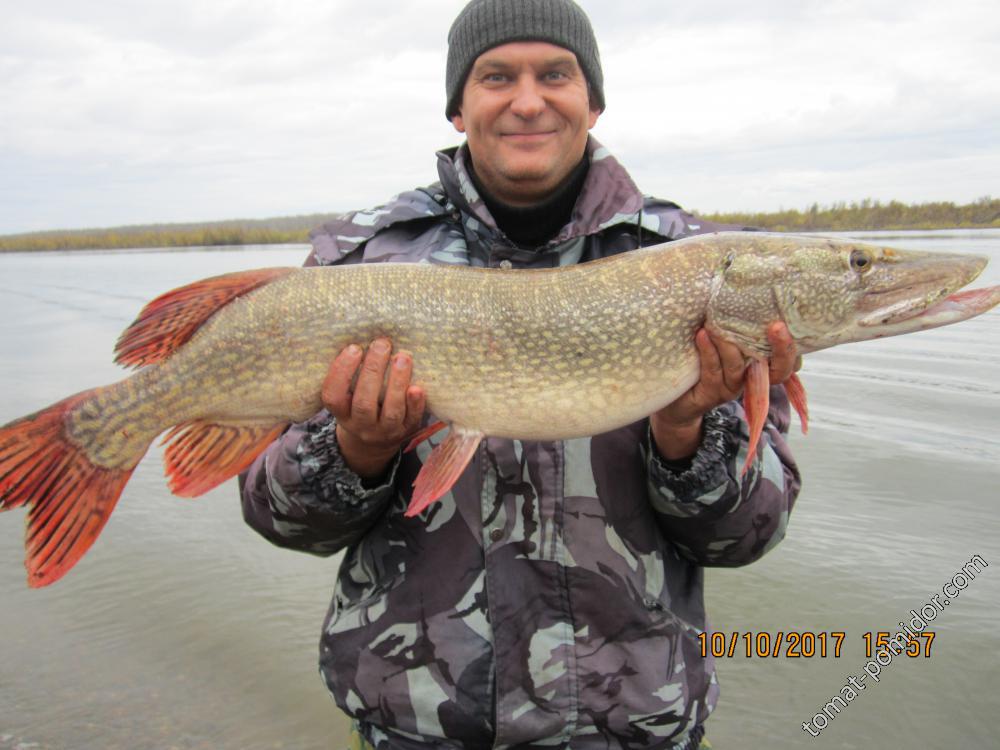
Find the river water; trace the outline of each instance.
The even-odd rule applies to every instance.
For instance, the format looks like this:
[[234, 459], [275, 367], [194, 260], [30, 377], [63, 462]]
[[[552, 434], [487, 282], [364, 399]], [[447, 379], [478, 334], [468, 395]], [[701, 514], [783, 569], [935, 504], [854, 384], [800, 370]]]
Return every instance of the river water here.
[[[808, 356], [801, 375], [811, 398], [811, 433], [792, 437], [805, 482], [785, 541], [758, 563], [745, 568], [708, 571], [708, 608], [715, 631], [739, 636], [737, 653], [718, 660], [723, 697], [708, 729], [717, 748], [996, 747], [994, 717], [1000, 683], [1000, 518], [996, 506], [1000, 481], [1000, 311], [960, 325], [895, 339], [846, 346]], [[318, 634], [336, 572], [336, 562], [272, 548], [244, 525], [232, 481], [194, 502], [168, 494], [156, 449], [140, 464], [99, 541], [65, 581], [43, 590], [29, 591], [24, 584], [21, 509], [0, 516], [0, 749], [65, 750], [342, 748], [346, 723], [326, 694], [316, 671]], [[269, 265], [299, 265], [305, 246], [0, 255], [0, 424], [72, 393], [122, 376], [111, 362], [112, 343], [145, 302], [171, 287], [214, 274]], [[895, 632], [977, 553], [989, 564], [935, 619], [929, 657], [897, 657], [831, 720], [813, 718], [866, 664], [865, 633]], [[981, 283], [1000, 284], [1000, 230], [864, 233], [894, 246], [983, 253], [994, 259]], [[766, 633], [770, 643], [790, 631], [827, 635], [827, 657], [746, 657], [744, 634]], [[844, 632], [839, 657], [833, 656], [835, 632]], [[824, 727], [814, 739], [801, 726]]]

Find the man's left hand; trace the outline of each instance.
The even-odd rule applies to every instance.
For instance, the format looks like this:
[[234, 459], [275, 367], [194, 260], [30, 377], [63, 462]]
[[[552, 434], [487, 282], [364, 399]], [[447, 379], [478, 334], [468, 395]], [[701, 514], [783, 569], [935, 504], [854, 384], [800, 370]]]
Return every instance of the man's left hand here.
[[[704, 328], [697, 332], [695, 341], [700, 357], [700, 379], [694, 386], [679, 398], [650, 417], [652, 433], [661, 455], [668, 460], [679, 460], [692, 456], [700, 445], [703, 415], [715, 407], [738, 398], [743, 390], [747, 360], [736, 345], [710, 335]], [[769, 363], [769, 378], [772, 385], [782, 383], [802, 366], [795, 343], [784, 323], [775, 322], [768, 329], [767, 334], [772, 353]]]

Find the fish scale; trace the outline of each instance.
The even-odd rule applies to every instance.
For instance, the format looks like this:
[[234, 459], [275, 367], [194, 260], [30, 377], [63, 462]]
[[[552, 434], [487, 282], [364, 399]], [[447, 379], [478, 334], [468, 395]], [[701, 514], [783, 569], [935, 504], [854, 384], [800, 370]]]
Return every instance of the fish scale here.
[[[768, 325], [783, 320], [802, 354], [846, 342], [916, 331], [966, 320], [1000, 303], [1000, 287], [960, 292], [986, 265], [980, 257], [902, 251], [834, 239], [744, 232], [703, 235], [575, 266], [540, 270], [502, 270], [426, 264], [356, 264], [298, 269], [261, 269], [207, 279], [169, 292], [149, 303], [117, 342], [117, 362], [140, 370], [118, 383], [82, 392], [0, 428], [0, 509], [29, 505], [26, 564], [30, 586], [45, 586], [65, 575], [96, 540], [133, 470], [156, 436], [167, 430], [165, 458], [171, 491], [196, 497], [246, 468], [288, 424], [306, 419], [322, 409], [321, 388], [332, 358], [347, 344], [386, 336], [413, 356], [412, 382], [425, 390], [429, 410], [440, 420], [413, 438], [421, 441], [448, 423], [452, 429], [427, 458], [415, 482], [407, 515], [417, 515], [454, 484], [484, 436], [551, 441], [598, 434], [641, 419], [678, 398], [698, 380], [700, 369], [694, 338], [699, 327], [740, 346], [748, 359], [744, 398], [750, 440], [743, 471], [753, 464], [768, 405]], [[799, 379], [788, 380], [788, 395], [805, 423], [807, 405]]]
[[[662, 404], [679, 378], [669, 365], [683, 358], [690, 369], [695, 360], [690, 341], [673, 333], [679, 327], [692, 335], [702, 316], [694, 303], [683, 317], [677, 303], [665, 304], [661, 284], [635, 284], [634, 279], [650, 278], [658, 255], [636, 252], [608, 266], [614, 282], [592, 283], [603, 276], [595, 263], [559, 270], [497, 271], [460, 267], [397, 264], [299, 269], [217, 312], [183, 349], [162, 364], [161, 378], [207, 395], [204, 400], [176, 410], [168, 397], [162, 404], [171, 423], [202, 417], [225, 421], [308, 418], [322, 407], [318, 394], [332, 356], [349, 343], [388, 335], [397, 349], [414, 352], [413, 382], [425, 388], [429, 410], [440, 418], [497, 436], [551, 439], [584, 435], [644, 416], [651, 391]], [[224, 377], [236, 378], [235, 398], [218, 399]], [[211, 355], [217, 349], [244, 355], [224, 362]], [[552, 399], [553, 392], [572, 388], [572, 398]], [[633, 289], [626, 306], [618, 299], [622, 287]], [[605, 397], [612, 388], [623, 396], [610, 405]], [[295, 352], [296, 368], [288, 371], [288, 352]], [[709, 268], [714, 261], [702, 253], [700, 264]], [[635, 361], [635, 368], [623, 370], [621, 361]], [[626, 317], [609, 315], [613, 309]]]

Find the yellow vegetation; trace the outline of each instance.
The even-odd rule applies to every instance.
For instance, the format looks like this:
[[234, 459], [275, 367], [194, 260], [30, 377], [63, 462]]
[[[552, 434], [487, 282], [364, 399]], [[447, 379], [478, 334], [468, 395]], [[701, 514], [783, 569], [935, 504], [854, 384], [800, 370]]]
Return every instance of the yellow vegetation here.
[[239, 220], [198, 224], [182, 224], [131, 226], [100, 229], [67, 230], [0, 236], [0, 251], [16, 251], [182, 247], [301, 243], [308, 242], [309, 230], [334, 217], [333, 213], [257, 220]]
[[[334, 214], [313, 215], [256, 220], [239, 220], [198, 224], [180, 224], [119, 227], [106, 229], [68, 230], [0, 236], [0, 251], [143, 248], [306, 243], [311, 229], [332, 218]], [[842, 202], [827, 206], [812, 205], [803, 212], [795, 209], [756, 213], [742, 212], [699, 214], [705, 219], [784, 232], [969, 228], [1000, 228], [1000, 199], [984, 197], [972, 203], [963, 205], [946, 202], [907, 204], [897, 201], [885, 203], [870, 199], [849, 203]]]
[[842, 202], [826, 207], [815, 203], [803, 212], [795, 209], [756, 213], [744, 212], [702, 214], [703, 218], [715, 221], [752, 226], [774, 231], [791, 232], [824, 231], [895, 230], [963, 228], [1000, 228], [1000, 199], [984, 197], [972, 203], [963, 205], [946, 202], [907, 204], [897, 201], [885, 203], [869, 199], [849, 204]]

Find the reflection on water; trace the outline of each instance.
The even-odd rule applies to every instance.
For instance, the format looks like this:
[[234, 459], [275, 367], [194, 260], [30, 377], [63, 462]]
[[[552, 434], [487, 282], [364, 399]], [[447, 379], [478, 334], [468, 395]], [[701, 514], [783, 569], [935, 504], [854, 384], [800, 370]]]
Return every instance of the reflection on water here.
[[[975, 553], [992, 563], [937, 620], [931, 658], [893, 661], [878, 683], [857, 697], [813, 743], [830, 748], [988, 746], [1000, 647], [995, 621], [1000, 584], [1000, 525], [994, 504], [1000, 488], [1000, 335], [1000, 313], [994, 311], [976, 321], [916, 335], [838, 348], [808, 356], [802, 376], [810, 395], [812, 419], [809, 437], [792, 436], [806, 483], [785, 541], [758, 564], [739, 570], [708, 571], [709, 612], [717, 631], [847, 631], [841, 658], [736, 658], [719, 660], [723, 697], [708, 732], [716, 747], [801, 747], [806, 736], [801, 728], [864, 664], [864, 632], [896, 629]], [[337, 563], [273, 548], [244, 527], [233, 483], [194, 501], [175, 498], [166, 491], [157, 450], [138, 467], [101, 539], [62, 585], [31, 592], [24, 585], [19, 509], [0, 519], [0, 748], [33, 742], [43, 748], [334, 748], [342, 745], [344, 724], [316, 675], [316, 646]], [[113, 342], [145, 301], [174, 286], [214, 274], [269, 265], [299, 265], [305, 247], [188, 251], [0, 255], [0, 423], [24, 414], [75, 391], [122, 376], [110, 359]], [[887, 245], [986, 253], [995, 260], [982, 281], [1000, 284], [1000, 232], [895, 233]]]

